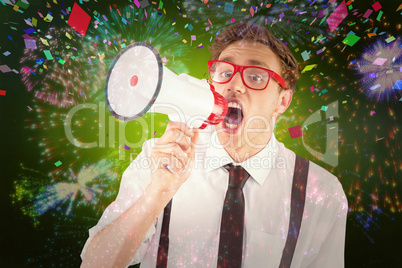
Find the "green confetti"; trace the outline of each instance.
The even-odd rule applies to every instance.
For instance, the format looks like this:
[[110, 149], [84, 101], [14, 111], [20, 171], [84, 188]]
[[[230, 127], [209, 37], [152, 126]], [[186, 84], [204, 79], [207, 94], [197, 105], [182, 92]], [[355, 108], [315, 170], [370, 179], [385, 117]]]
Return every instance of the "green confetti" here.
[[347, 45], [352, 46], [358, 41], [362, 38], [353, 34], [348, 34], [347, 37], [341, 42]]

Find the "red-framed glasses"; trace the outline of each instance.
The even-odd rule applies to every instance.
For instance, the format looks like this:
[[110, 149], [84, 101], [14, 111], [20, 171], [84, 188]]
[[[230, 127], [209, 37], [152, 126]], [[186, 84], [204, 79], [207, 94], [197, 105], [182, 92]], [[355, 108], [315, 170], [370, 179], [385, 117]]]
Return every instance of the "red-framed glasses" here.
[[267, 86], [272, 76], [282, 87], [286, 89], [286, 83], [282, 77], [273, 71], [262, 67], [252, 66], [240, 66], [224, 61], [208, 61], [209, 77], [210, 81], [220, 84], [228, 83], [233, 77], [237, 72], [240, 72], [243, 83], [249, 88], [256, 90], [264, 90]]

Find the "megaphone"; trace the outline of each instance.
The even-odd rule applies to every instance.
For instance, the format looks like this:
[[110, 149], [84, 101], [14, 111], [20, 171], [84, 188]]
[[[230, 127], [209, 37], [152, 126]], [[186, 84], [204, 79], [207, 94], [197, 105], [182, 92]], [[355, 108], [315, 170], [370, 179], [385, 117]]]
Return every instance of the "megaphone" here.
[[177, 75], [167, 68], [163, 66], [161, 58], [156, 49], [149, 44], [142, 42], [135, 42], [124, 48], [116, 57], [110, 66], [106, 77], [105, 88], [105, 100], [109, 110], [117, 119], [125, 121], [135, 120], [148, 112], [153, 112], [167, 114], [170, 120], [185, 123], [192, 127], [202, 129], [211, 124], [217, 124], [223, 120], [228, 110], [228, 105], [224, 97], [216, 92], [211, 84], [204, 80], [200, 80], [185, 74]]

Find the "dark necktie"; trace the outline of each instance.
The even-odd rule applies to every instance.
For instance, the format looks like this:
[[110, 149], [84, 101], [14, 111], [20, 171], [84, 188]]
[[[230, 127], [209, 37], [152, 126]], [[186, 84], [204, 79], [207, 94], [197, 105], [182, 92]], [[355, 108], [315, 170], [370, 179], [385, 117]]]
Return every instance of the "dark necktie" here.
[[229, 183], [224, 202], [221, 222], [219, 246], [218, 263], [217, 268], [223, 268], [227, 267], [232, 268], [241, 267], [242, 259], [243, 236], [244, 222], [244, 203], [243, 187], [250, 175], [240, 165], [236, 166], [229, 164], [223, 167], [229, 171]]

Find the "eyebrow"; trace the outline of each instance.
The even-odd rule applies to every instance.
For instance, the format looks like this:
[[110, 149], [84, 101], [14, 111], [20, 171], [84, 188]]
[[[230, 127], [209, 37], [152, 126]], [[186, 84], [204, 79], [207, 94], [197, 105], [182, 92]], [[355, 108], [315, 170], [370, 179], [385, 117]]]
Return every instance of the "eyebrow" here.
[[[261, 66], [265, 68], [271, 69], [268, 65], [258, 60], [253, 59], [249, 59], [248, 61], [247, 59], [247, 65], [250, 66]], [[226, 57], [222, 59], [219, 60], [229, 62], [231, 63], [234, 63], [232, 57]]]

